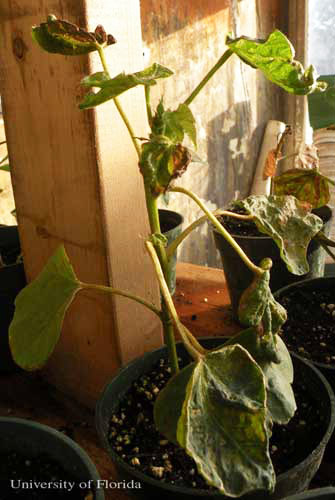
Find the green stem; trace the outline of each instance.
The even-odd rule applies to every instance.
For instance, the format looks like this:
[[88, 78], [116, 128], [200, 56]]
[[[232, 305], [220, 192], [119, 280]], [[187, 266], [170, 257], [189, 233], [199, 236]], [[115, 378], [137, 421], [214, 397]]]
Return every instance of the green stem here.
[[237, 253], [246, 265], [254, 274], [259, 276], [263, 274], [264, 270], [254, 264], [236, 242], [227, 230], [222, 226], [218, 220], [195, 194], [185, 188], [181, 187], [173, 187], [169, 191], [182, 193], [188, 196], [195, 201], [207, 216], [207, 217], [212, 223], [218, 231], [226, 240], [232, 247]]
[[184, 102], [184, 104], [189, 105], [199, 93], [206, 84], [218, 70], [227, 60], [233, 53], [230, 49], [227, 49], [217, 62], [201, 81], [198, 85]]
[[330, 249], [326, 243], [324, 243], [324, 241], [319, 239], [320, 244], [328, 255], [335, 261], [335, 255]]
[[147, 114], [148, 122], [151, 129], [152, 123], [152, 112], [150, 102], [150, 87], [149, 85], [145, 85], [145, 98]]
[[[176, 374], [179, 370], [179, 366], [175, 340], [173, 326], [167, 305], [163, 296], [161, 305], [162, 311], [162, 318], [164, 337], [164, 341], [167, 347], [172, 374]], [[145, 185], [145, 192], [147, 208], [151, 232], [153, 234], [161, 234], [161, 231], [159, 219], [159, 215], [157, 203], [157, 199], [153, 197], [150, 186]], [[163, 270], [165, 280], [168, 280], [169, 264], [163, 243], [157, 238], [155, 244], [155, 248], [160, 264], [160, 266]]]
[[[116, 107], [128, 131], [138, 156], [139, 159], [141, 155], [141, 148], [137, 140], [133, 129], [125, 113], [124, 112], [119, 100], [117, 97], [114, 97], [113, 100]], [[110, 76], [103, 48], [98, 44], [97, 48], [103, 68], [105, 73], [110, 77]]]
[[102, 292], [125, 297], [133, 300], [141, 304], [153, 312], [162, 320], [162, 312], [151, 303], [140, 297], [122, 290], [106, 286], [95, 284], [88, 284], [80, 282], [81, 289], [90, 289]]
[[187, 350], [194, 360], [199, 361], [203, 356], [203, 347], [200, 353], [193, 343], [189, 339], [189, 335], [185, 333], [185, 328], [180, 321], [172, 299], [166, 282], [164, 276], [159, 260], [154, 247], [151, 242], [147, 241], [146, 246], [149, 254], [152, 260], [155, 270], [156, 275], [160, 286], [161, 292], [164, 298], [172, 320], [181, 337], [184, 344]]

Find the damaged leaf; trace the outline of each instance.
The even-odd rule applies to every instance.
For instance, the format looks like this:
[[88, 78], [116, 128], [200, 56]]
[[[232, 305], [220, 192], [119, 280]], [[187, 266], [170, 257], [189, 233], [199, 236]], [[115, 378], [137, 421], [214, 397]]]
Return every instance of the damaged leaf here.
[[312, 65], [305, 70], [299, 61], [294, 60], [295, 52], [293, 46], [284, 34], [277, 29], [265, 40], [253, 40], [246, 37], [241, 37], [234, 40], [228, 37], [226, 42], [229, 48], [245, 62], [255, 68], [260, 69], [269, 80], [281, 87], [288, 92], [293, 94], [304, 95], [317, 91], [322, 91], [327, 88], [327, 84], [316, 80], [317, 75], [315, 69]]
[[103, 27], [98, 25], [94, 33], [89, 32], [68, 21], [58, 19], [53, 15], [49, 15], [46, 22], [32, 28], [32, 37], [44, 50], [48, 52], [72, 56], [77, 55], [87, 54], [98, 49], [98, 45], [107, 46], [117, 42], [112, 35], [107, 35]]
[[246, 349], [262, 370], [264, 375], [267, 394], [267, 407], [273, 422], [280, 424], [285, 424], [291, 419], [295, 412], [296, 408], [296, 404], [294, 394], [292, 387], [293, 377], [293, 366], [290, 354], [280, 336], [275, 335], [273, 339], [275, 343], [277, 356], [277, 361], [273, 362], [269, 358], [264, 356], [264, 350], [268, 350], [268, 341], [272, 342], [272, 339], [261, 337], [257, 329], [253, 327], [239, 333], [227, 341], [224, 346], [239, 344]]
[[320, 173], [318, 169], [304, 169], [294, 168], [296, 169], [291, 169], [276, 177], [273, 182], [274, 194], [279, 196], [288, 195], [293, 195], [300, 201], [309, 203], [314, 209], [328, 204], [330, 198], [329, 185], [332, 181]]
[[[234, 345], [210, 352], [199, 361], [194, 363], [172, 378], [157, 398], [155, 406], [155, 423], [162, 432], [166, 431], [166, 426], [161, 422], [167, 422], [171, 415], [174, 428], [168, 430], [168, 437], [176, 440], [195, 461], [199, 472], [209, 484], [217, 488], [221, 493], [233, 496], [239, 496], [255, 489], [273, 490], [275, 477], [268, 449], [268, 442], [270, 431], [265, 405], [266, 397], [264, 379], [261, 369], [243, 347]], [[181, 381], [181, 392], [176, 393], [173, 387], [179, 385], [179, 377]]]
[[281, 257], [287, 265], [289, 271], [297, 275], [302, 275], [307, 273], [309, 268], [306, 256], [308, 244], [315, 235], [319, 232], [323, 225], [322, 220], [318, 217], [310, 212], [311, 206], [298, 200], [293, 196], [271, 196], [258, 195], [249, 197], [244, 200], [237, 201], [236, 205], [241, 207], [249, 214], [253, 216], [255, 224], [259, 230], [273, 239], [279, 248]]

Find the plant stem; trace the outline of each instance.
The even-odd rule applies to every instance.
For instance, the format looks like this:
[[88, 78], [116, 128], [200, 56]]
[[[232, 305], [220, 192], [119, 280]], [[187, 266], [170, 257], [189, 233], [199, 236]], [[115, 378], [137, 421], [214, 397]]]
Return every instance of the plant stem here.
[[203, 211], [218, 231], [226, 240], [232, 247], [237, 253], [246, 265], [254, 274], [259, 276], [263, 274], [264, 270], [254, 264], [236, 242], [230, 234], [220, 223], [216, 217], [212, 214], [198, 197], [193, 193], [185, 188], [181, 187], [174, 187], [169, 190], [175, 192], [177, 192], [185, 194], [195, 201], [198, 205]]
[[189, 105], [199, 93], [206, 84], [212, 77], [216, 72], [227, 60], [233, 53], [230, 49], [227, 49], [217, 62], [201, 81], [198, 85], [184, 102], [184, 104]]
[[80, 285], [82, 289], [90, 289], [102, 292], [125, 297], [133, 300], [141, 304], [153, 312], [162, 320], [162, 312], [152, 304], [144, 299], [140, 297], [122, 290], [106, 286], [95, 284], [89, 284], [81, 282], [80, 281]]
[[[168, 352], [172, 373], [175, 374], [179, 371], [179, 366], [172, 321], [170, 315], [164, 296], [161, 299], [162, 319], [164, 336], [164, 341], [168, 349]], [[149, 218], [151, 233], [153, 234], [161, 234], [161, 231], [159, 219], [159, 215], [157, 203], [157, 199], [152, 195], [150, 186], [145, 185], [145, 191], [147, 210]], [[155, 245], [155, 250], [160, 263], [160, 267], [162, 268], [165, 280], [169, 280], [169, 263], [163, 243], [157, 238]]]
[[[139, 159], [141, 155], [141, 149], [139, 144], [136, 138], [132, 127], [125, 113], [124, 112], [119, 100], [117, 97], [114, 97], [113, 100], [116, 107], [128, 131], [138, 156]], [[103, 68], [105, 73], [110, 77], [107, 65], [103, 48], [98, 44], [97, 48]]]
[[185, 327], [181, 323], [175, 308], [166, 282], [164, 276], [159, 260], [154, 247], [151, 242], [147, 241], [146, 246], [153, 263], [158, 281], [160, 286], [161, 292], [164, 298], [170, 314], [172, 320], [181, 337], [184, 344], [187, 350], [194, 360], [199, 361], [203, 356], [203, 348], [201, 353], [199, 352], [191, 341], [190, 341], [188, 336], [185, 332]]
[[148, 122], [151, 129], [152, 123], [152, 112], [150, 102], [150, 87], [149, 85], [145, 85], [145, 97], [147, 114]]

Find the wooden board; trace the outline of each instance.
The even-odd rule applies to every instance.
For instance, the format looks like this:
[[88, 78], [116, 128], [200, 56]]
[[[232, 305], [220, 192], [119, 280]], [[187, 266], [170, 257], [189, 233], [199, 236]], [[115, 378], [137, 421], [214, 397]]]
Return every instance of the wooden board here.
[[[18, 2], [3, 0], [0, 9], [0, 32], [2, 43], [0, 54], [1, 90], [16, 207], [25, 265], [28, 279], [35, 277], [57, 246], [63, 242], [79, 277], [84, 282], [108, 284], [134, 292], [154, 302], [160, 299], [149, 259], [145, 254], [143, 242], [149, 232], [142, 185], [132, 144], [123, 125], [112, 104], [103, 105], [96, 111], [80, 111], [76, 105], [84, 95], [79, 83], [83, 77], [99, 68], [97, 56], [66, 57], [43, 53], [31, 39], [31, 26], [43, 22], [50, 13], [93, 30], [101, 22], [119, 41], [106, 52], [112, 74], [141, 68], [142, 55], [139, 4], [138, 0], [124, 0], [103, 5], [99, 0], [22, 0]], [[67, 315], [61, 340], [45, 372], [49, 380], [87, 404], [93, 405], [97, 395], [108, 378], [124, 362], [162, 343], [158, 322], [152, 313], [126, 299], [112, 299], [101, 294], [82, 293]], [[132, 92], [122, 100], [138, 135], [144, 136], [146, 128], [143, 88]]]

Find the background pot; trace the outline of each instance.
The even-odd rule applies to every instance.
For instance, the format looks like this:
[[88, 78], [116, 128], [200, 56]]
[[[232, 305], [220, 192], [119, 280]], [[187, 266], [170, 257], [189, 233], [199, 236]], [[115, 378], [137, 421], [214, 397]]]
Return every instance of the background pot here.
[[[183, 216], [176, 212], [169, 210], [163, 209], [159, 209], [159, 218], [162, 232], [167, 239], [169, 244], [180, 234], [182, 230]], [[176, 270], [177, 254], [175, 253], [171, 258], [169, 264], [169, 275], [168, 284], [170, 292], [172, 295], [175, 293], [176, 281]]]
[[312, 490], [285, 498], [285, 500], [334, 500], [335, 498], [335, 488], [323, 488], [319, 489], [316, 489]]
[[[144, 498], [156, 497], [162, 499], [178, 498], [178, 500], [189, 500], [198, 498], [212, 500], [228, 499], [229, 498], [217, 492], [209, 492], [205, 490], [178, 487], [164, 483], [147, 476], [125, 463], [114, 451], [109, 444], [108, 437], [111, 413], [118, 407], [119, 402], [130, 387], [141, 375], [150, 371], [151, 367], [161, 359], [167, 357], [167, 351], [165, 347], [146, 354], [126, 365], [106, 387], [96, 407], [96, 428], [102, 444], [111, 457], [121, 477], [127, 479], [133, 479], [142, 483], [142, 489], [137, 491], [137, 495], [141, 492]], [[278, 476], [275, 491], [272, 495], [266, 492], [260, 491], [245, 495], [240, 498], [251, 500], [277, 500], [306, 489], [319, 466], [327, 443], [333, 430], [335, 421], [335, 398], [330, 386], [320, 372], [309, 363], [297, 355], [293, 355], [294, 366], [309, 382], [311, 392], [319, 403], [324, 406], [325, 412], [329, 417], [329, 421], [319, 445], [314, 450], [305, 460], [285, 473]], [[208, 348], [215, 348], [222, 344], [225, 340], [217, 338], [211, 338], [201, 339], [201, 343]], [[186, 356], [183, 346], [179, 342], [177, 348], [179, 356]]]
[[[277, 300], [282, 298], [286, 295], [290, 293], [294, 290], [300, 290], [303, 292], [308, 293], [314, 291], [319, 291], [334, 290], [335, 284], [335, 277], [325, 277], [323, 278], [319, 278], [297, 282], [282, 288], [278, 290], [274, 295]], [[312, 359], [309, 360], [323, 373], [334, 390], [335, 390], [335, 365], [330, 365], [316, 361]]]
[[[0, 417], [0, 431], [1, 435], [0, 446], [0, 453], [18, 451], [33, 457], [43, 454], [60, 463], [64, 469], [68, 472], [77, 480], [86, 482], [90, 480], [96, 481], [100, 479], [95, 466], [83, 449], [71, 439], [66, 436], [62, 433], [48, 426], [27, 420], [8, 417]], [[102, 489], [96, 489], [94, 500], [104, 500], [105, 497]]]
[[6, 373], [18, 370], [17, 365], [13, 362], [9, 347], [8, 336], [8, 329], [13, 317], [14, 311], [14, 302], [17, 295], [26, 285], [26, 280], [24, 270], [23, 263], [17, 263], [19, 257], [21, 252], [18, 230], [18, 226], [6, 226], [0, 225], [0, 252], [2, 264], [0, 268], [0, 365], [0, 373]]
[[[316, 240], [313, 239], [308, 246], [307, 255], [310, 271], [303, 276], [298, 276], [289, 272], [284, 262], [282, 261], [278, 247], [270, 237], [242, 236], [232, 235], [238, 244], [255, 264], [259, 264], [262, 259], [269, 256], [273, 261], [273, 265], [270, 275], [270, 287], [273, 292], [289, 284], [305, 279], [309, 279], [323, 276], [325, 263], [325, 253], [323, 249]], [[223, 267], [231, 302], [234, 317], [237, 319], [237, 311], [240, 298], [242, 293], [250, 284], [253, 278], [253, 274], [237, 254], [221, 235], [214, 228], [213, 232], [216, 246], [220, 253]], [[325, 206], [312, 212], [321, 217], [325, 222], [323, 230], [328, 235], [333, 211], [330, 207]]]

